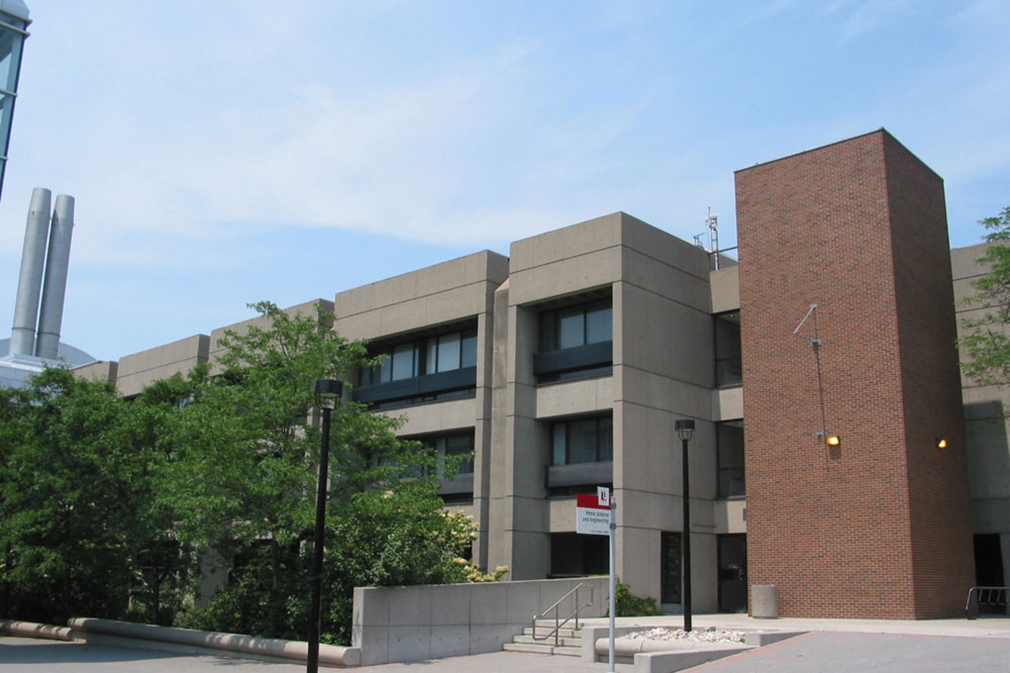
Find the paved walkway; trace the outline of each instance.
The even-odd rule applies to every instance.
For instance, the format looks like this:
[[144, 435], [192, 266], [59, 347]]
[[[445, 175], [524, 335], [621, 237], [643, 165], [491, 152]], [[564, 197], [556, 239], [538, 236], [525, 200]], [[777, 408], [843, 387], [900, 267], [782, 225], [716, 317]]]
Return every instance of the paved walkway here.
[[819, 632], [804, 635], [690, 669], [691, 673], [906, 673], [928, 672], [963, 673], [997, 672], [1010, 670], [1010, 638], [988, 639], [940, 636]]
[[[850, 671], [864, 673], [942, 671], [949, 673], [1010, 670], [1010, 618], [987, 618], [971, 621], [962, 619], [915, 621], [861, 620], [818, 620], [798, 619], [756, 620], [743, 615], [695, 615], [695, 628], [798, 630], [812, 633], [691, 669], [693, 673], [841, 673]], [[173, 653], [14, 637], [0, 637], [0, 672], [5, 673], [77, 673], [294, 673], [306, 670], [303, 663], [285, 663], [218, 656], [192, 656]], [[392, 673], [606, 673], [608, 665], [567, 658], [502, 652], [432, 661], [363, 667], [356, 670]], [[680, 627], [681, 617], [666, 616], [650, 618], [630, 618], [618, 620], [623, 625]], [[617, 665], [618, 673], [633, 673], [633, 665]], [[586, 623], [605, 624], [606, 620], [593, 620]]]
[[[216, 656], [190, 656], [170, 653], [91, 645], [78, 642], [49, 641], [15, 637], [0, 637], [0, 671], [8, 673], [191, 673], [301, 673], [305, 671], [305, 663], [280, 663]], [[389, 664], [351, 669], [362, 672], [419, 673], [607, 673], [608, 664], [595, 664], [567, 657], [553, 657], [531, 654], [501, 652], [496, 653], [403, 664]], [[618, 665], [618, 673], [633, 673], [633, 665]]]

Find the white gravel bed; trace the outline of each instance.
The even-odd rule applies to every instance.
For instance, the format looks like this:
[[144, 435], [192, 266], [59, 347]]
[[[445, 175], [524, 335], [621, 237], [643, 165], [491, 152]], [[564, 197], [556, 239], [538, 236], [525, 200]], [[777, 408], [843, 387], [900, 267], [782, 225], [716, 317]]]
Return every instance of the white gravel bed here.
[[696, 629], [689, 632], [679, 629], [674, 629], [662, 627], [657, 627], [646, 630], [633, 632], [623, 636], [628, 639], [637, 640], [674, 641], [680, 640], [691, 642], [720, 643], [743, 643], [746, 634], [742, 631], [719, 630], [714, 627], [703, 629]]

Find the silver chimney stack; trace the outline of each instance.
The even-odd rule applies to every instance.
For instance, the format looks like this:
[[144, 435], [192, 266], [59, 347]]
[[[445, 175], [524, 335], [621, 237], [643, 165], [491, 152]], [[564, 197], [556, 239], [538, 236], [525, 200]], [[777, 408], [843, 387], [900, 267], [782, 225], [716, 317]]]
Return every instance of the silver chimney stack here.
[[55, 360], [58, 356], [60, 333], [66, 289], [74, 215], [74, 197], [62, 194], [57, 196], [51, 224], [43, 290], [35, 351], [36, 357]]
[[13, 327], [9, 355], [34, 355], [36, 325], [42, 284], [51, 208], [51, 193], [49, 189], [35, 187], [33, 191], [27, 220], [16, 300]]

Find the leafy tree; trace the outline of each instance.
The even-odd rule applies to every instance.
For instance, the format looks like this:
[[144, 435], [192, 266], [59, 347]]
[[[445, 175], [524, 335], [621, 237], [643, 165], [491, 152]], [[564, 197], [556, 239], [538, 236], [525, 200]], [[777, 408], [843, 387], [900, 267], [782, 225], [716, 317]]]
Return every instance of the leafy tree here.
[[153, 498], [158, 459], [154, 438], [159, 427], [151, 406], [143, 403], [131, 404], [118, 397], [110, 384], [85, 381], [62, 369], [48, 369], [33, 378], [25, 390], [3, 390], [0, 441], [6, 454], [0, 472], [0, 538], [5, 554], [0, 578], [8, 614], [28, 619], [61, 623], [71, 616], [83, 614], [116, 618], [130, 616], [130, 595], [144, 596], [146, 564], [154, 564], [157, 587], [152, 599], [131, 606], [135, 618], [162, 622], [160, 583], [187, 570], [186, 558], [172, 537], [169, 518], [156, 516]]
[[[171, 463], [163, 497], [178, 516], [179, 537], [217, 550], [223, 558], [233, 559], [230, 586], [221, 588], [204, 609], [191, 611], [183, 621], [189, 626], [287, 638], [305, 638], [315, 492], [320, 441], [313, 391], [317, 378], [345, 378], [354, 367], [374, 365], [363, 342], [349, 342], [324, 326], [327, 316], [292, 317], [268, 302], [253, 305], [266, 320], [242, 333], [228, 333], [223, 343], [222, 375], [202, 381], [194, 398], [181, 415], [172, 443], [179, 447], [178, 459]], [[328, 511], [327, 597], [333, 600], [326, 629], [342, 639], [349, 633], [353, 586], [447, 580], [460, 547], [445, 545], [452, 522], [443, 517], [436, 457], [431, 451], [394, 436], [399, 420], [370, 412], [362, 405], [346, 401], [333, 412]]]
[[965, 301], [985, 308], [982, 317], [963, 321], [968, 333], [960, 338], [960, 344], [967, 352], [969, 359], [961, 365], [966, 375], [984, 384], [1003, 383], [1010, 382], [1010, 281], [1010, 207], [1006, 207], [999, 216], [982, 219], [980, 223], [989, 233], [984, 238], [989, 244], [983, 257], [977, 259], [978, 263], [989, 268], [989, 273], [971, 282], [975, 293]]
[[[353, 367], [374, 366], [363, 342], [347, 342], [325, 326], [327, 316], [292, 317], [268, 302], [254, 305], [265, 320], [242, 333], [227, 333], [218, 377], [201, 365], [186, 379], [179, 376], [155, 383], [134, 400], [122, 400], [111, 385], [80, 380], [65, 370], [50, 369], [35, 377], [26, 390], [0, 390], [0, 588], [2, 615], [55, 623], [76, 615], [124, 618], [283, 638], [305, 638], [314, 507], [320, 437], [313, 395], [315, 379], [344, 377]], [[488, 580], [500, 578], [504, 568], [486, 576], [467, 560], [475, 525], [466, 517], [446, 514], [437, 493], [442, 471], [454, 472], [456, 464], [440, 465], [433, 451], [395, 437], [398, 421], [346, 400], [333, 414], [323, 634], [330, 640], [348, 641], [354, 586]], [[228, 565], [231, 580], [200, 609], [193, 602], [198, 552], [214, 551]]]

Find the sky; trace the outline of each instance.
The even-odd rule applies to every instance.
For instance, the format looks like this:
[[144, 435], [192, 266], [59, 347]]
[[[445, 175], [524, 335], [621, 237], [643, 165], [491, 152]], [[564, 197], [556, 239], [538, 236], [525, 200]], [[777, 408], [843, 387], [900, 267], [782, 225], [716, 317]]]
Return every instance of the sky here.
[[945, 180], [950, 242], [955, 248], [981, 240], [979, 221], [1010, 205], [1010, 3], [1003, 0], [592, 1], [260, 0], [26, 0], [31, 12], [0, 212], [0, 315], [12, 322], [24, 227], [32, 188], [42, 186], [76, 197], [75, 227], [62, 332], [63, 340], [107, 361], [253, 317], [247, 304], [265, 299], [286, 307], [487, 248], [508, 255], [508, 242], [621, 210], [686, 240], [703, 233], [709, 208], [718, 215], [721, 248], [735, 246], [734, 171], [884, 127]]

